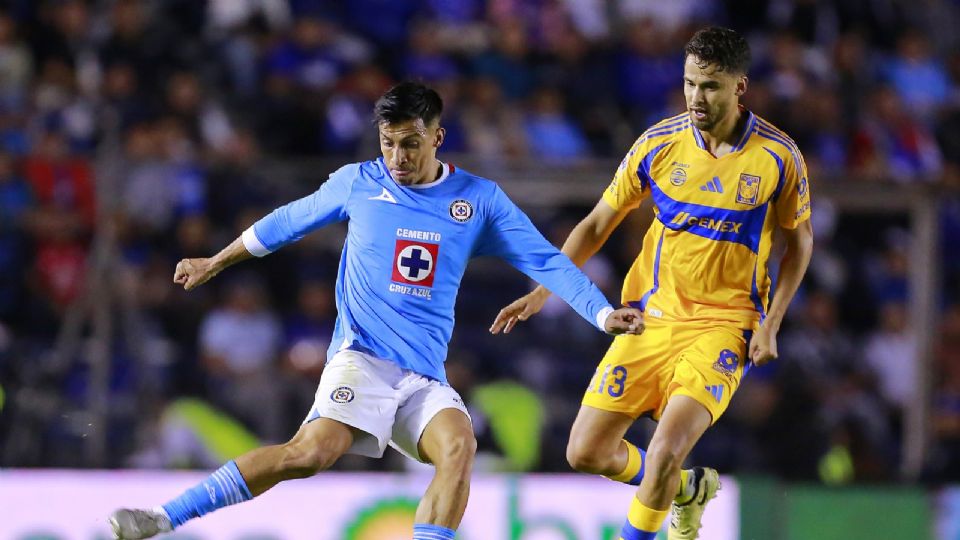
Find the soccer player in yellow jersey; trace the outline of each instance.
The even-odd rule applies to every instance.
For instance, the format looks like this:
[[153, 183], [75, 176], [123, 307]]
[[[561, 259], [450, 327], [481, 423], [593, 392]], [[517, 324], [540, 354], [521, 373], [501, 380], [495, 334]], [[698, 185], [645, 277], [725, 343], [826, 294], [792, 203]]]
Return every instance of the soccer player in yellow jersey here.
[[[716, 470], [705, 468], [681, 470], [681, 465], [703, 432], [722, 415], [748, 369], [776, 358], [779, 326], [806, 270], [812, 251], [809, 184], [803, 157], [794, 142], [780, 130], [738, 104], [747, 89], [750, 52], [746, 40], [733, 30], [714, 27], [699, 30], [686, 45], [683, 84], [687, 111], [656, 124], [640, 136], [622, 162], [598, 204], [567, 238], [562, 251], [580, 266], [599, 249], [622, 220], [645, 199], [652, 198], [656, 218], [647, 233], [641, 251], [624, 280], [622, 302], [644, 311], [644, 334], [616, 337], [587, 388], [568, 443], [567, 457], [573, 468], [639, 486], [620, 537], [624, 540], [653, 540], [672, 504], [670, 540], [697, 538], [705, 505], [720, 489]], [[540, 310], [550, 292], [540, 287], [501, 310], [490, 331], [507, 331]], [[649, 415], [659, 422], [646, 452], [622, 439], [630, 425], [642, 415]], [[786, 245], [773, 298], [767, 265], [775, 230], [782, 232]]]

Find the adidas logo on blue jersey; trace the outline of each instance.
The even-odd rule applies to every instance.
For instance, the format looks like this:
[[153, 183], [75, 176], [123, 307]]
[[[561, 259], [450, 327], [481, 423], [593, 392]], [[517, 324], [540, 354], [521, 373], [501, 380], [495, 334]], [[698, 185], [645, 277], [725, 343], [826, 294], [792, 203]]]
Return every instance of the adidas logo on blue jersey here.
[[700, 190], [709, 192], [718, 193], [723, 193], [724, 191], [721, 183], [719, 177], [715, 177], [700, 187]]

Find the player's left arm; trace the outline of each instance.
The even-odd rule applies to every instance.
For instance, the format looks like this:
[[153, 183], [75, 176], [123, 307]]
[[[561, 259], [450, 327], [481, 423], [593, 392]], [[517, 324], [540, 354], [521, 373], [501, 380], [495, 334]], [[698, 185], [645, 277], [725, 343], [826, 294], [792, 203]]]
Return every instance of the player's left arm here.
[[762, 365], [777, 357], [777, 335], [786, 311], [796, 292], [809, 264], [813, 248], [813, 235], [811, 221], [811, 200], [807, 169], [800, 150], [794, 146], [789, 156], [784, 156], [781, 173], [783, 183], [774, 195], [774, 208], [779, 226], [786, 240], [786, 249], [779, 266], [779, 274], [773, 297], [766, 316], [752, 338], [749, 347], [749, 355], [755, 365]]
[[813, 234], [811, 222], [808, 218], [793, 229], [785, 228], [781, 229], [786, 239], [786, 249], [780, 263], [780, 270], [771, 304], [764, 320], [751, 339], [749, 354], [754, 364], [758, 367], [778, 357], [777, 335], [786, 311], [796, 292], [809, 264], [813, 248]]
[[563, 299], [585, 319], [601, 330], [612, 334], [642, 332], [642, 313], [632, 308], [613, 309], [602, 293], [578, 267], [564, 254], [543, 237], [529, 219], [500, 189], [496, 188], [490, 209], [486, 230], [476, 254], [498, 256]]

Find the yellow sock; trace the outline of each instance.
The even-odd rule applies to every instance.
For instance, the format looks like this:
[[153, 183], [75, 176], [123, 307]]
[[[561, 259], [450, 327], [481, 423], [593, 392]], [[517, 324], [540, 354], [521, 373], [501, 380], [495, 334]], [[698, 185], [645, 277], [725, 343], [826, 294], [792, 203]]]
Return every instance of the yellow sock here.
[[622, 442], [626, 445], [628, 454], [628, 460], [625, 469], [616, 475], [607, 476], [607, 478], [619, 482], [638, 486], [643, 477], [645, 466], [645, 452], [624, 439]]
[[663, 522], [670, 509], [656, 510], [652, 509], [646, 506], [635, 497], [632, 500], [627, 519], [623, 526], [620, 536], [621, 540], [654, 540]]
[[694, 470], [686, 469], [682, 469], [680, 472], [680, 479], [677, 494], [673, 500], [679, 504], [684, 504], [693, 498], [696, 493], [695, 486], [691, 486], [689, 483]]

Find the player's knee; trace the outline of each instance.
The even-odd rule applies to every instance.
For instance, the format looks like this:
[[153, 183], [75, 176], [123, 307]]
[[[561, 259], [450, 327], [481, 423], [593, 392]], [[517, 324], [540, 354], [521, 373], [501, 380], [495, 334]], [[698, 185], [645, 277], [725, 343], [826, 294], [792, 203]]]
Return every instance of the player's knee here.
[[472, 433], [461, 433], [452, 435], [444, 440], [437, 454], [433, 459], [434, 464], [438, 469], [468, 471], [472, 466], [477, 447], [477, 443], [476, 439]]
[[570, 466], [577, 471], [592, 474], [607, 474], [611, 455], [615, 452], [615, 448], [609, 449], [607, 444], [601, 441], [587, 439], [580, 437], [571, 436], [566, 449], [566, 458]]
[[594, 452], [591, 452], [586, 446], [571, 439], [567, 446], [566, 453], [566, 458], [570, 466], [577, 471], [586, 473], [595, 474], [599, 472], [602, 465], [600, 456]]

